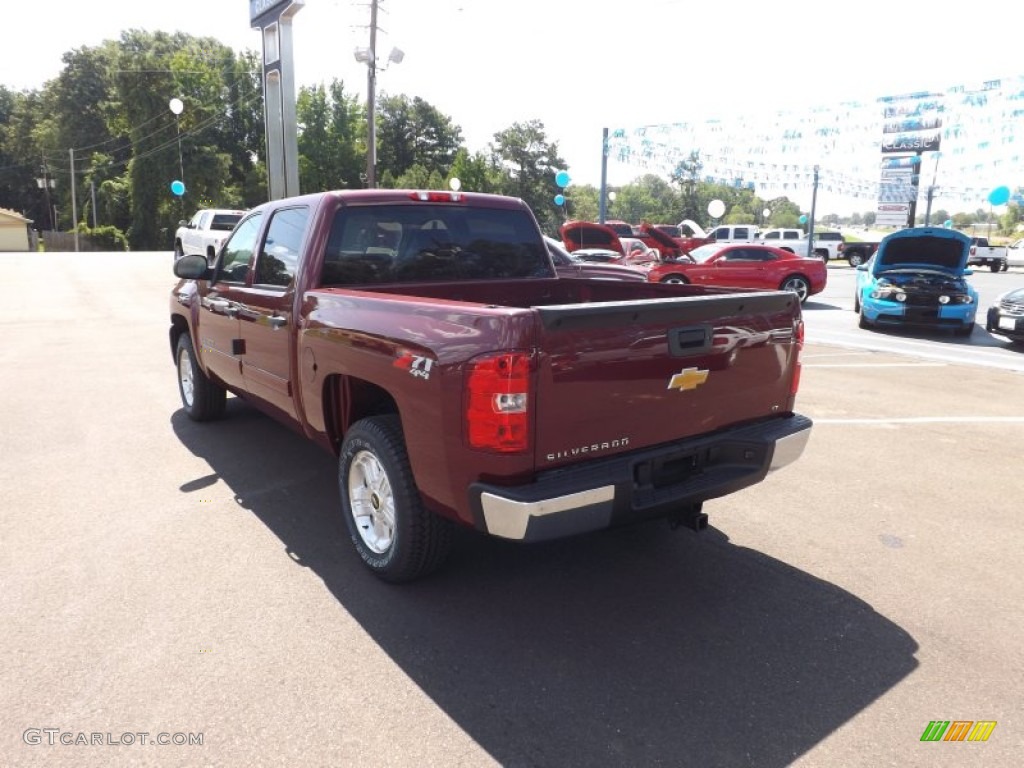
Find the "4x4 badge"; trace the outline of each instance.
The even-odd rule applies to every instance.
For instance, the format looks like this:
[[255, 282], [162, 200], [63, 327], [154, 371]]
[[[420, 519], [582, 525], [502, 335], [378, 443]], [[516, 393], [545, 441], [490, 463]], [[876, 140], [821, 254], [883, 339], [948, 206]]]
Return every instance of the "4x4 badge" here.
[[709, 370], [692, 367], [684, 369], [679, 373], [673, 375], [668, 384], [668, 389], [677, 389], [683, 391], [692, 390], [706, 382], [709, 375]]

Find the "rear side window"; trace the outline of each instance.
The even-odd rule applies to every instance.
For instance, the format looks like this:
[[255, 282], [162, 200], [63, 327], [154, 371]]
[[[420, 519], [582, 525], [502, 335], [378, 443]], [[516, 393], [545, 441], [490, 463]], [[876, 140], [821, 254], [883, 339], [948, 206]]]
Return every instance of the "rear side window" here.
[[288, 287], [292, 282], [296, 272], [303, 237], [310, 214], [307, 207], [277, 210], [272, 216], [265, 241], [256, 263], [256, 273], [254, 284]]
[[453, 281], [545, 277], [555, 276], [546, 247], [532, 217], [526, 211], [518, 210], [413, 203], [352, 206], [339, 209], [333, 221], [324, 256], [320, 285], [324, 286], [377, 284], [395, 282]]
[[210, 225], [210, 230], [225, 231], [231, 231], [242, 218], [242, 214], [215, 214]]

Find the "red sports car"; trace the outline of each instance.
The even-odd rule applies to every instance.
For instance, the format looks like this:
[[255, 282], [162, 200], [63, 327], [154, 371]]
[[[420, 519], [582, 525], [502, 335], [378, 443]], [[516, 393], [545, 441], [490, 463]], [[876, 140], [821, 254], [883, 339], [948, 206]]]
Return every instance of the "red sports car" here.
[[650, 282], [685, 283], [746, 288], [790, 290], [796, 292], [802, 304], [810, 296], [820, 292], [826, 287], [827, 269], [822, 260], [817, 258], [805, 258], [774, 247], [747, 243], [719, 244], [712, 243], [698, 247], [682, 258], [666, 260], [652, 267], [647, 274]]

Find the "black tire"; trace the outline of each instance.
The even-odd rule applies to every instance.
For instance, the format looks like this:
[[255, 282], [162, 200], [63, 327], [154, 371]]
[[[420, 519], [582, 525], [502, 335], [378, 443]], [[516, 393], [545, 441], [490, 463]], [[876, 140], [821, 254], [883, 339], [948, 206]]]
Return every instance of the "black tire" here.
[[865, 316], [863, 311], [863, 307], [860, 307], [858, 311], [858, 326], [862, 329], [870, 329], [872, 325]]
[[1000, 261], [992, 261], [989, 266], [991, 272], [996, 273], [1002, 271], [1002, 265]]
[[818, 249], [814, 252], [817, 257], [821, 258], [822, 261], [827, 264], [829, 260], [829, 251], [826, 249]]
[[193, 345], [189, 335], [186, 331], [178, 337], [176, 352], [176, 364], [179, 393], [184, 409], [189, 417], [195, 421], [208, 421], [220, 418], [224, 413], [226, 402], [226, 390], [207, 376], [198, 365]]
[[689, 284], [690, 281], [684, 276], [679, 274], [670, 274], [660, 279], [659, 282], [669, 284]]
[[805, 303], [809, 297], [811, 292], [811, 286], [809, 280], [801, 275], [789, 275], [780, 283], [779, 290], [788, 290], [794, 292], [798, 297], [801, 304]]
[[[450, 551], [453, 524], [424, 508], [414, 481], [399, 418], [395, 414], [365, 418], [355, 423], [346, 433], [339, 460], [339, 487], [344, 518], [353, 545], [365, 565], [382, 580], [393, 583], [409, 582], [427, 575], [441, 565]], [[357, 498], [354, 506], [350, 487], [355, 489], [366, 498]]]
[[851, 267], [857, 267], [865, 262], [864, 253], [858, 250], [847, 255], [847, 260]]
[[184, 254], [181, 242], [179, 241], [175, 241], [174, 250], [174, 257], [175, 261], [183, 257]]
[[1006, 272], [1009, 270], [1008, 260], [1005, 259], [1000, 262], [1001, 270], [1001, 271]]

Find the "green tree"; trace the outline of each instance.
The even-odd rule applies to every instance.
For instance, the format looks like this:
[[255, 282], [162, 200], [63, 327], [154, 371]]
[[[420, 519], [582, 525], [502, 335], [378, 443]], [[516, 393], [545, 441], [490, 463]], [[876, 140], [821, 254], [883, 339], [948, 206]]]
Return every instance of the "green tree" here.
[[706, 214], [706, 201], [702, 201], [700, 197], [700, 185], [703, 168], [699, 150], [692, 150], [687, 158], [679, 163], [671, 175], [671, 180], [681, 187], [681, 214], [680, 219], [689, 219], [696, 222], [702, 221]]
[[379, 101], [376, 127], [378, 149], [377, 153], [378, 175], [384, 180], [386, 172], [392, 180], [400, 178], [411, 168], [417, 165], [427, 170], [428, 174], [437, 172], [442, 178], [448, 176], [462, 142], [461, 129], [432, 105], [418, 97], [412, 98], [401, 96], [386, 96]]
[[553, 201], [555, 195], [561, 192], [555, 181], [555, 176], [558, 171], [567, 169], [565, 163], [558, 154], [557, 143], [548, 142], [542, 121], [532, 120], [525, 123], [516, 123], [506, 129], [495, 134], [490, 147], [494, 164], [502, 169], [505, 178], [499, 191], [523, 199], [530, 207], [545, 231], [551, 231], [559, 226], [562, 214]]
[[301, 88], [297, 98], [297, 118], [300, 128], [298, 143], [300, 170], [300, 187], [303, 193], [362, 186], [359, 175], [365, 162], [365, 143], [359, 147], [358, 139], [363, 116], [355, 97], [345, 93], [343, 83], [334, 79], [329, 88], [323, 85]]
[[492, 159], [482, 152], [478, 152], [471, 155], [465, 148], [460, 148], [455, 157], [448, 178], [459, 178], [462, 190], [486, 193], [496, 193], [502, 186], [503, 178], [500, 170], [494, 163]]
[[[46, 113], [43, 107], [44, 96], [38, 91], [14, 92], [0, 86], [0, 206], [23, 213], [35, 222], [35, 227], [40, 228], [46, 226], [52, 216], [47, 209], [46, 190], [38, 188], [35, 179], [41, 176], [41, 166], [44, 160], [37, 141], [39, 130], [38, 119]], [[50, 169], [51, 179], [54, 169]]]

